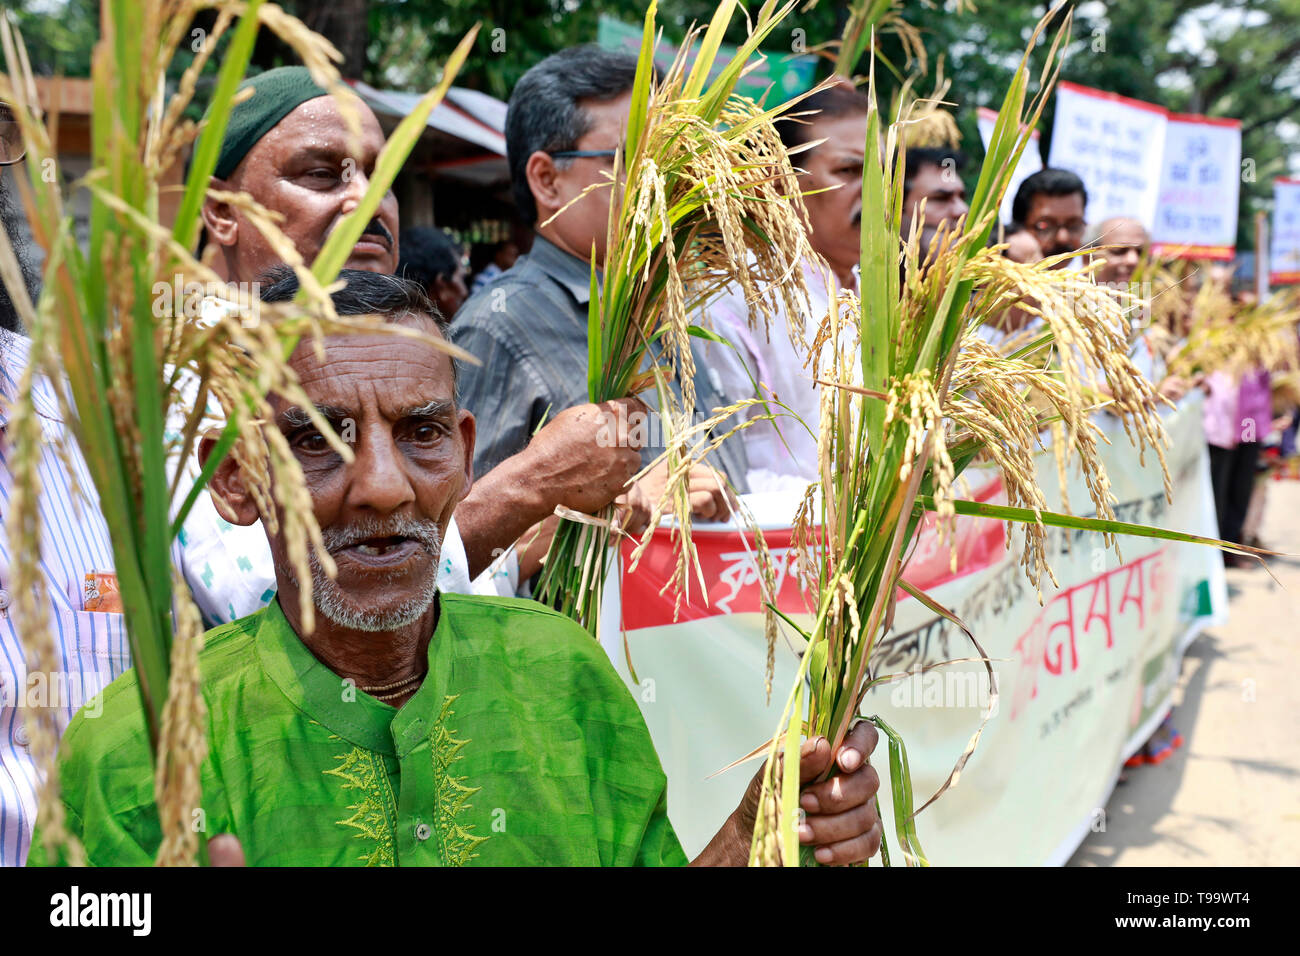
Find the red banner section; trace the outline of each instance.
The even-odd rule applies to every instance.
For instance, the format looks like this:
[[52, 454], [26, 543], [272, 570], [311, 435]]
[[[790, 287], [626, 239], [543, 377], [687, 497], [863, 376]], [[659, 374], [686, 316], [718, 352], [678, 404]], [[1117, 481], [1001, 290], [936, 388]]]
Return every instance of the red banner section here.
[[[734, 530], [718, 531], [699, 529], [692, 531], [707, 592], [704, 596], [694, 590], [678, 609], [675, 591], [670, 585], [676, 566], [676, 553], [667, 527], [658, 529], [634, 572], [628, 573], [634, 543], [625, 541], [621, 548], [622, 592], [622, 628], [630, 630], [710, 617], [714, 615], [762, 612], [764, 606], [757, 562], [751, 535]], [[925, 519], [904, 578], [923, 591], [994, 565], [1004, 556], [1006, 541], [1003, 522], [990, 519], [958, 517], [955, 522], [957, 570], [952, 570], [949, 543], [939, 544], [932, 514]], [[789, 614], [810, 613], [813, 604], [812, 597], [804, 594], [793, 568], [795, 556], [790, 528], [764, 531], [764, 539], [774, 559], [778, 608]], [[1005, 503], [1006, 496], [1000, 475], [976, 491], [974, 501]]]

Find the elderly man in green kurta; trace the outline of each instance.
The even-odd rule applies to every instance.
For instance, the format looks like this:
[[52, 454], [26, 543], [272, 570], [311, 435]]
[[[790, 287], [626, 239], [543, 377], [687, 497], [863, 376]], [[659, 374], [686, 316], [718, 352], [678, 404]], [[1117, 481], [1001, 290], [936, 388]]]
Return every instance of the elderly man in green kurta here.
[[[305, 631], [299, 614], [299, 586], [281, 533], [270, 536], [280, 596], [262, 611], [208, 633], [200, 658], [210, 748], [201, 772], [204, 829], [213, 839], [213, 859], [234, 857], [253, 865], [680, 865], [687, 861], [666, 815], [666, 781], [641, 714], [598, 644], [573, 622], [533, 601], [440, 594], [435, 585], [442, 534], [470, 483], [476, 420], [456, 403], [454, 362], [430, 344], [373, 332], [328, 336], [321, 359], [309, 344], [300, 345], [290, 360], [307, 396], [355, 452], [345, 463], [300, 408], [274, 402], [276, 421], [300, 464], [336, 577], [312, 564], [315, 630]], [[150, 757], [134, 673], [130, 671], [104, 691], [102, 705], [75, 717], [60, 747], [61, 783], [70, 828], [94, 865], [147, 865], [161, 844]], [[836, 755], [837, 774], [803, 789], [801, 838], [823, 863], [857, 863], [877, 851], [881, 832], [874, 799], [879, 780], [866, 760], [876, 742], [875, 730], [863, 722]], [[438, 313], [412, 282], [368, 272], [345, 271], [335, 302], [339, 314], [382, 314], [441, 338]], [[758, 793], [757, 778], [696, 864], [743, 864], [747, 857]], [[226, 519], [249, 525], [259, 516], [236, 459], [230, 457], [215, 471], [211, 491]], [[833, 768], [829, 744], [821, 738], [804, 745], [800, 771], [805, 783]], [[287, 302], [298, 288], [290, 272], [264, 288], [263, 299]], [[30, 862], [47, 861], [38, 833]]]

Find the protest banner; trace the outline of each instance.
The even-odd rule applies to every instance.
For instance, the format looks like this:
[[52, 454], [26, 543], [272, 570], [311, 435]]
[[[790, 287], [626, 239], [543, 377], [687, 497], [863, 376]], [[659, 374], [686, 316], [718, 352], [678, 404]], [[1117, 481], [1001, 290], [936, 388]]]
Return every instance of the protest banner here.
[[1170, 113], [1165, 133], [1163, 169], [1152, 236], [1153, 250], [1158, 255], [1175, 258], [1233, 260], [1235, 253], [1240, 183], [1241, 144], [1241, 123], [1236, 120]]
[[[925, 531], [906, 575], [969, 624], [993, 660], [1001, 698], [958, 784], [918, 818], [919, 833], [934, 864], [1063, 864], [1090, 830], [1104, 826], [1104, 809], [1123, 761], [1145, 741], [1166, 712], [1184, 648], [1227, 607], [1221, 555], [1211, 548], [1128, 538], [1118, 557], [1093, 534], [1052, 531], [1049, 549], [1059, 588], [1045, 581], [1041, 603], [1019, 566], [1020, 532], [988, 519], [958, 519], [956, 572], [950, 568], [948, 550]], [[627, 573], [630, 545], [606, 591], [601, 641], [640, 704], [669, 780], [669, 815], [688, 854], [699, 852], [738, 801], [758, 761], [716, 773], [767, 740], [776, 731], [802, 642], [787, 628], [777, 643], [772, 701], [764, 695], [766, 652], [757, 566], [748, 537], [735, 530], [697, 524], [694, 535], [708, 592], [676, 607], [671, 590], [660, 593], [676, 562], [663, 527], [633, 574]], [[942, 784], [991, 700], [984, 666], [971, 662], [944, 666], [870, 691], [862, 713], [879, 713], [900, 731], [907, 743], [918, 805]], [[1192, 396], [1165, 419], [1173, 443], [1168, 458], [1177, 498], [1167, 504], [1159, 471], [1117, 436], [1105, 453], [1120, 519], [1211, 535], [1216, 531], [1199, 399]], [[878, 674], [905, 673], [975, 654], [963, 634], [945, 619], [901, 595], [893, 627], [878, 646]], [[777, 602], [783, 611], [806, 624], [812, 615], [791, 568], [789, 520], [795, 501], [753, 496], [765, 539], [777, 560]], [[1053, 509], [1061, 503], [1055, 463], [1050, 451], [1040, 457], [1038, 478]], [[1001, 480], [971, 476], [971, 497], [1000, 501]], [[887, 794], [889, 783], [883, 744], [874, 761]], [[1076, 475], [1069, 490], [1072, 502], [1089, 500]]]
[[1088, 221], [1096, 223], [1115, 216], [1134, 217], [1150, 231], [1154, 225], [1162, 175], [1167, 112], [1163, 107], [1067, 82], [1058, 84], [1049, 166], [1073, 171], [1083, 180], [1088, 192]]
[[[1002, 201], [1000, 212], [1003, 223], [1010, 223], [1013, 219], [1012, 208], [1015, 195], [1021, 182], [1030, 175], [1043, 169], [1039, 130], [1033, 130], [1029, 144], [1021, 155]], [[997, 114], [994, 110], [981, 106], [977, 112], [977, 123], [982, 141], [987, 150], [995, 125]]]
[[1300, 179], [1277, 178], [1274, 185], [1274, 210], [1272, 224], [1272, 240], [1270, 246], [1270, 284], [1300, 284]]

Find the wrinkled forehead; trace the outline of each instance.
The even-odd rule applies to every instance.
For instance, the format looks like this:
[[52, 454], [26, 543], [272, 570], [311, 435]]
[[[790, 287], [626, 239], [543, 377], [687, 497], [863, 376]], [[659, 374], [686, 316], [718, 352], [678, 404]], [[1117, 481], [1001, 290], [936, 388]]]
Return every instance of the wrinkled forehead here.
[[[304, 392], [313, 403], [345, 409], [360, 418], [369, 408], [383, 415], [434, 401], [455, 403], [456, 386], [454, 366], [450, 355], [428, 342], [407, 336], [377, 332], [358, 332], [326, 335], [319, 350], [311, 340], [300, 341], [290, 359], [290, 365], [298, 377]], [[431, 317], [413, 313], [392, 323], [417, 330], [437, 340], [446, 341]]]
[[349, 157], [361, 163], [374, 160], [384, 145], [384, 136], [376, 116], [360, 98], [350, 95], [346, 100], [356, 111], [360, 124], [359, 155], [351, 149], [348, 125], [338, 105], [332, 96], [319, 96], [298, 105], [256, 143], [240, 166], [279, 165], [304, 155], [317, 155], [322, 159], [342, 160]]

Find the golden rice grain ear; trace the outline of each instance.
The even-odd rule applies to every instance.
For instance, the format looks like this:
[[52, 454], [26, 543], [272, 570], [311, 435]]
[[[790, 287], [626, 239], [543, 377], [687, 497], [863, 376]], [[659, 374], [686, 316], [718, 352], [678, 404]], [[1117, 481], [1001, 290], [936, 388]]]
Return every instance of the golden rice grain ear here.
[[[285, 351], [301, 336], [337, 326], [329, 289], [313, 278], [272, 214], [242, 194], [215, 194], [237, 206], [300, 277], [306, 304], [252, 308], [246, 300], [216, 321], [196, 311], [201, 297], [188, 293], [166, 306], [153, 289], [219, 282], [211, 247], [200, 261], [187, 246], [205, 184], [193, 184], [181, 206], [190, 218], [173, 229], [156, 220], [170, 170], [193, 145], [201, 127], [183, 116], [204, 66], [223, 37], [225, 88], [237, 82], [259, 24], [282, 36], [323, 88], [342, 97], [339, 107], [354, 137], [360, 128], [356, 99], [340, 82], [337, 51], [277, 6], [228, 0], [145, 0], [105, 7], [92, 68], [101, 96], [96, 104], [96, 167], [72, 188], [89, 192], [98, 225], [94, 250], [79, 260], [60, 181], [16, 179], [34, 238], [47, 252], [42, 297], [36, 309], [20, 292], [13, 297], [32, 336], [29, 369], [6, 430], [20, 441], [11, 463], [15, 484], [10, 513], [11, 543], [27, 552], [39, 545], [38, 468], [42, 433], [31, 402], [32, 375], [47, 377], [89, 464], [110, 522], [115, 551], [125, 547], [150, 571], [130, 582], [150, 607], [128, 606], [128, 625], [137, 672], [164, 677], [171, 659], [173, 699], [164, 714], [158, 687], [142, 695], [152, 728], [164, 737], [158, 782], [164, 830], [163, 862], [192, 859], [197, 844], [182, 811], [192, 805], [196, 763], [193, 656], [198, 623], [192, 605], [172, 598], [174, 581], [159, 574], [170, 537], [155, 532], [175, 510], [186, 462], [204, 432], [234, 416], [239, 436], [233, 450], [269, 532], [283, 534], [311, 616], [307, 554], [313, 547], [326, 570], [331, 568], [296, 462], [271, 420], [267, 395], [277, 394], [314, 412], [287, 363]], [[0, 17], [0, 45], [6, 66], [0, 96], [14, 105], [33, 169], [53, 155], [54, 124], [42, 115], [21, 37]], [[25, 653], [34, 668], [56, 669], [39, 574], [16, 566], [16, 615], [23, 616]], [[58, 722], [44, 713], [32, 715], [32, 747], [49, 787], [41, 797], [41, 831], [52, 846], [66, 841], [53, 755]], [[200, 8], [215, 11], [215, 26], [183, 72], [174, 97], [165, 97], [166, 75]], [[12, 289], [24, 289], [7, 237], [0, 233], [0, 278]], [[140, 34], [140, 57], [124, 64], [111, 58], [119, 30]], [[220, 406], [220, 416], [186, 404], [196, 397]], [[115, 432], [111, 449], [91, 439]], [[118, 560], [119, 576], [127, 575], [128, 562]], [[85, 861], [74, 845], [68, 859]]]
[[163, 839], [156, 862], [157, 866], [193, 866], [197, 858], [203, 813], [200, 774], [207, 751], [206, 729], [207, 711], [201, 690], [198, 655], [203, 642], [202, 621], [184, 580], [177, 571], [174, 578], [176, 629], [173, 638], [168, 695], [163, 711], [155, 773], [155, 793]]
[[779, 795], [782, 784], [780, 768], [775, 758], [775, 748], [764, 763], [763, 777], [750, 852], [749, 867], [783, 867], [781, 812]]
[[1172, 350], [1168, 360], [1171, 373], [1186, 377], [1209, 371], [1226, 373], [1233, 381], [1239, 381], [1242, 375], [1259, 367], [1277, 374], [1300, 367], [1300, 346], [1294, 333], [1297, 311], [1294, 303], [1286, 294], [1276, 294], [1251, 306], [1234, 304], [1225, 283], [1207, 276], [1190, 304], [1186, 339]]

